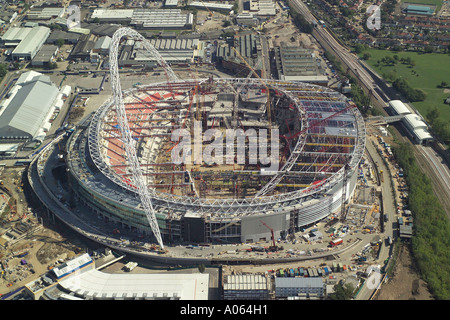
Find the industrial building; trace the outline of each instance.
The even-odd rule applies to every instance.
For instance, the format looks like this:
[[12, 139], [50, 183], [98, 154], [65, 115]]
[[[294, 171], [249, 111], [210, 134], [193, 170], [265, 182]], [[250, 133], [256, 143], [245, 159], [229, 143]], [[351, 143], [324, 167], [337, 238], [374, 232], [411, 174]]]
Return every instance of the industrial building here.
[[159, 300], [208, 300], [209, 274], [194, 274], [111, 274], [98, 270], [89, 254], [85, 253], [61, 265], [54, 267], [49, 273], [26, 285], [24, 291], [35, 300]]
[[193, 13], [182, 13], [180, 9], [95, 9], [91, 16], [91, 20], [97, 20], [101, 22], [122, 23], [120, 22], [127, 23], [137, 29], [144, 30], [148, 30], [155, 29], [159, 30], [164, 29], [191, 29], [193, 25]]
[[31, 28], [31, 29], [15, 48], [12, 52], [11, 56], [13, 60], [32, 60], [50, 35], [50, 29], [42, 26]]
[[273, 0], [249, 0], [249, 12], [254, 13], [254, 15], [264, 17], [275, 16], [276, 14], [276, 9], [275, 4]]
[[227, 13], [231, 11], [233, 7], [233, 4], [219, 3], [215, 2], [199, 1], [193, 1], [189, 3], [189, 6], [199, 9], [214, 11], [220, 11], [225, 12]]
[[105, 36], [98, 38], [92, 50], [95, 53], [97, 53], [105, 56], [109, 54], [109, 50], [111, 42], [111, 38], [109, 36]]
[[[264, 66], [268, 66], [268, 57], [264, 57], [262, 53], [262, 41], [266, 41], [266, 39], [257, 34], [248, 34], [241, 36], [235, 36], [233, 45], [229, 43], [220, 44], [217, 48], [217, 59], [219, 64], [225, 69], [231, 71], [234, 75], [238, 74], [242, 76], [247, 76], [251, 71], [248, 66], [248, 65], [261, 77], [267, 78], [264, 74]], [[237, 49], [237, 54], [233, 48]]]
[[41, 67], [39, 68], [49, 67], [55, 60], [56, 56], [59, 51], [59, 50], [58, 46], [54, 45], [43, 45], [41, 48], [32, 60], [30, 64], [34, 67]]
[[292, 297], [307, 299], [320, 299], [324, 297], [325, 291], [323, 280], [321, 277], [309, 277], [305, 278], [299, 277], [294, 278], [276, 277], [275, 280], [275, 297], [279, 299], [284, 299]]
[[178, 5], [178, 0], [165, 0], [164, 5], [165, 8], [176, 8]]
[[1, 38], [1, 45], [7, 47], [14, 47], [20, 44], [21, 41], [25, 39], [28, 34], [32, 29], [33, 28], [12, 27], [10, 27], [3, 35]]
[[278, 74], [277, 73], [277, 78], [281, 80], [301, 82], [306, 82], [324, 85], [328, 85], [328, 77], [326, 76], [324, 67], [320, 58], [316, 57], [312, 50], [296, 47], [283, 45], [274, 48], [275, 61]]
[[0, 138], [3, 142], [8, 141], [43, 141], [44, 138], [51, 125], [50, 119], [55, 109], [56, 105], [61, 103], [58, 88], [50, 81], [49, 77], [34, 71], [29, 71], [22, 74], [3, 100], [0, 102]]
[[[205, 43], [198, 39], [188, 39], [153, 39], [149, 40], [150, 44], [158, 51], [167, 63], [176, 64], [190, 64], [203, 58], [204, 54]], [[152, 67], [157, 65], [157, 60], [154, 56], [147, 54], [142, 45], [142, 42], [136, 42], [132, 40], [128, 40], [122, 50], [119, 62], [121, 66], [144, 65]]]
[[49, 20], [55, 18], [59, 18], [63, 16], [65, 12], [65, 8], [63, 7], [38, 7], [36, 8], [32, 8], [27, 12], [26, 17], [27, 20]]
[[228, 275], [224, 276], [223, 285], [223, 294], [224, 300], [268, 300], [270, 297], [271, 288], [271, 284], [270, 279], [263, 275], [255, 274], [245, 274], [243, 275]]
[[76, 44], [79, 40], [81, 35], [77, 33], [64, 31], [62, 30], [53, 30], [50, 34], [46, 41], [47, 44], [56, 44], [56, 43], [59, 39], [63, 39], [66, 44], [72, 44], [72, 45]]
[[246, 27], [250, 27], [254, 26], [258, 24], [258, 20], [253, 14], [249, 13], [241, 13], [236, 15], [235, 20], [237, 25]]
[[88, 33], [90, 34], [82, 34], [79, 39], [79, 40], [72, 50], [70, 54], [69, 58], [73, 60], [80, 60], [89, 61], [91, 57], [92, 51], [94, 49], [96, 42], [98, 39], [97, 35], [92, 34]]

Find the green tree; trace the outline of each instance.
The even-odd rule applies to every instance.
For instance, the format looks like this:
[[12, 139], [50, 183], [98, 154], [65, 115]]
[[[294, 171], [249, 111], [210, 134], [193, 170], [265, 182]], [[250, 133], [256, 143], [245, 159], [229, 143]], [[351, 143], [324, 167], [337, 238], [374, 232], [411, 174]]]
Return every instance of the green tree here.
[[7, 73], [8, 71], [7, 64], [0, 64], [0, 82], [2, 78], [3, 80], [3, 78]]
[[436, 106], [427, 112], [426, 117], [428, 121], [432, 126], [436, 119], [438, 119], [440, 115], [440, 111], [439, 110]]
[[65, 42], [64, 39], [60, 38], [56, 40], [55, 44], [59, 47], [62, 47], [60, 46], [64, 45]]
[[354, 286], [350, 284], [347, 284], [343, 285], [341, 283], [334, 285], [334, 292], [329, 295], [330, 299], [335, 300], [349, 300], [353, 297], [355, 290]]
[[365, 60], [369, 60], [371, 56], [372, 55], [368, 52], [365, 52], [363, 55], [363, 59]]

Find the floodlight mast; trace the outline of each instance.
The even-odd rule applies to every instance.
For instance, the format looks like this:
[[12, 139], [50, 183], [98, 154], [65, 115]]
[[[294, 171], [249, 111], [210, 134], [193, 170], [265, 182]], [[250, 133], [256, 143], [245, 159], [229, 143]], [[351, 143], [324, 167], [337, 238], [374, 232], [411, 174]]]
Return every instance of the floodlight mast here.
[[121, 88], [118, 64], [118, 55], [120, 42], [123, 37], [130, 37], [135, 40], [142, 41], [144, 48], [150, 52], [157, 60], [157, 61], [164, 69], [171, 81], [178, 79], [173, 71], [167, 64], [155, 48], [144, 37], [134, 30], [129, 28], [120, 28], [113, 35], [110, 48], [110, 75], [114, 101], [116, 106], [117, 118], [121, 134], [121, 138], [124, 145], [127, 158], [134, 182], [134, 186], [140, 197], [143, 208], [153, 233], [161, 249], [165, 249], [162, 239], [154, 208], [151, 200], [151, 196], [145, 181], [136, 152], [136, 142], [132, 136], [127, 117]]

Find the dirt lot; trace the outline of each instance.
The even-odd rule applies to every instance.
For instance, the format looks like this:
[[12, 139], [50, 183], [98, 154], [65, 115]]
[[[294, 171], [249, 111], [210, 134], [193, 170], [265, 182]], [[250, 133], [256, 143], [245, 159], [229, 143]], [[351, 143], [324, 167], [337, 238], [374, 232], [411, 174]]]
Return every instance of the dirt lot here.
[[400, 250], [399, 256], [394, 271], [394, 276], [387, 282], [389, 283], [383, 285], [378, 296], [377, 296], [376, 300], [434, 300], [427, 287], [425, 282], [419, 278], [419, 276], [413, 262], [410, 250], [407, 246], [403, 245]]

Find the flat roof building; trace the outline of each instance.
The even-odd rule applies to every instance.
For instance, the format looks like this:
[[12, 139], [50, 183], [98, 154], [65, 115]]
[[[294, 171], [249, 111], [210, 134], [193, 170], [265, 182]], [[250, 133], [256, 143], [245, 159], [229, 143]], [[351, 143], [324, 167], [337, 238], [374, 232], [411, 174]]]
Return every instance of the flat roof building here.
[[36, 8], [32, 8], [27, 12], [26, 19], [31, 20], [49, 20], [53, 18], [61, 17], [64, 15], [65, 9], [66, 8], [60, 7], [40, 7]]
[[16, 47], [13, 51], [11, 55], [12, 59], [17, 61], [18, 60], [32, 60], [50, 35], [50, 28], [45, 27], [41, 26], [31, 28], [31, 29], [23, 39]]
[[50, 118], [54, 110], [59, 91], [57, 87], [52, 83], [49, 77], [34, 71], [28, 71], [20, 76], [15, 85], [8, 94], [7, 98], [0, 103], [0, 140], [41, 140], [45, 136], [45, 132], [48, 130]]
[[232, 10], [233, 6], [233, 4], [220, 3], [201, 1], [193, 1], [188, 5], [190, 6], [199, 9], [214, 11], [221, 11], [228, 12]]
[[58, 46], [54, 45], [43, 45], [41, 48], [32, 60], [31, 63], [33, 67], [48, 67], [54, 61], [59, 50]]
[[325, 73], [321, 60], [315, 56], [313, 51], [299, 47], [284, 46], [274, 47], [275, 60], [278, 73], [277, 76], [279, 80], [306, 82], [327, 85], [328, 83], [328, 78]]
[[287, 298], [291, 297], [308, 298], [323, 298], [324, 294], [324, 286], [323, 279], [319, 277], [303, 278], [293, 278], [275, 277], [275, 294], [276, 298]]
[[138, 29], [187, 29], [192, 28], [194, 18], [192, 13], [182, 13], [180, 9], [95, 9], [91, 16], [91, 20], [97, 19], [101, 22], [106, 22], [117, 23], [126, 22]]
[[265, 37], [262, 37], [256, 34], [248, 34], [241, 36], [235, 36], [234, 41], [234, 47], [239, 53], [237, 55], [230, 43], [218, 45], [217, 50], [217, 57], [220, 64], [226, 69], [234, 73], [238, 73], [242, 72], [242, 75], [246, 76], [251, 70], [246, 65], [242, 59], [244, 59], [255, 71], [260, 77], [268, 77], [268, 75], [264, 75], [263, 68], [264, 65], [268, 66], [268, 61], [266, 56], [266, 61], [262, 61], [264, 58], [262, 54], [262, 46], [261, 42], [265, 41]]
[[254, 274], [248, 274], [246, 275], [228, 275], [224, 277], [224, 282], [223, 287], [225, 300], [265, 300], [269, 299], [270, 287], [270, 283], [269, 279], [262, 275]]
[[[149, 41], [153, 47], [157, 50], [167, 63], [180, 64], [193, 63], [198, 58], [203, 56], [204, 42], [197, 39], [150, 39]], [[130, 39], [124, 47], [121, 54], [119, 64], [122, 66], [137, 64], [143, 64], [152, 66], [157, 64], [157, 59], [144, 51], [142, 42], [136, 42]]]
[[1, 38], [1, 44], [4, 46], [10, 47], [14, 47], [18, 45], [21, 41], [25, 39], [28, 34], [32, 29], [33, 28], [12, 27], [10, 27], [3, 35]]

